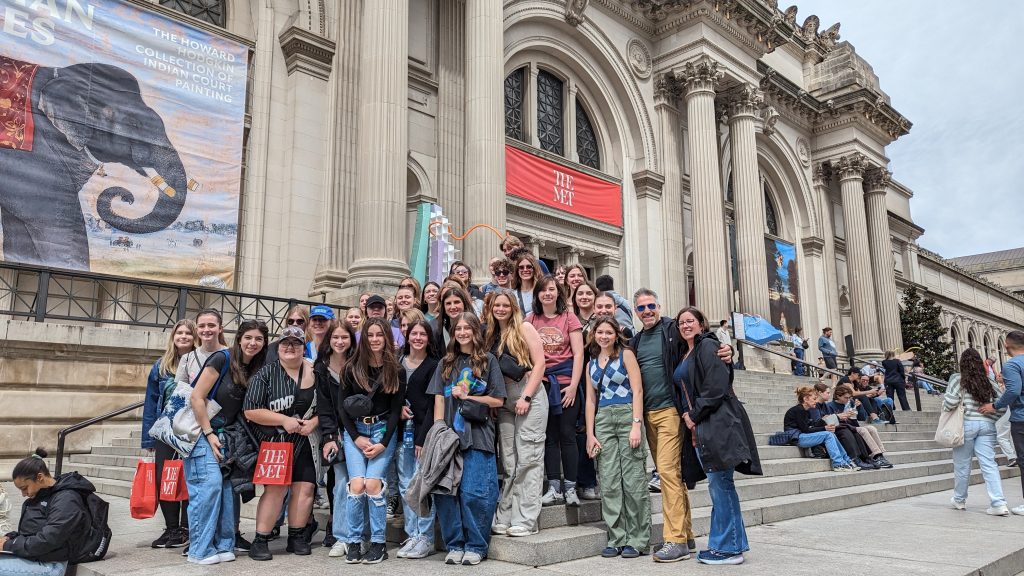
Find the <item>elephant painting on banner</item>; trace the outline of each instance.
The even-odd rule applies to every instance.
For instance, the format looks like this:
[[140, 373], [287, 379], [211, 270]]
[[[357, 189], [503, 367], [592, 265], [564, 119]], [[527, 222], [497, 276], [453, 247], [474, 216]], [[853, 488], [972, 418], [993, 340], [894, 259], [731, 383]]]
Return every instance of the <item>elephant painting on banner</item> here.
[[90, 178], [104, 176], [104, 165], [120, 164], [147, 178], [157, 192], [152, 209], [137, 218], [123, 215], [123, 210], [137, 201], [136, 194], [121, 186], [106, 187], [97, 197], [96, 212], [109, 227], [130, 234], [145, 234], [167, 229], [181, 214], [188, 192], [188, 179], [180, 156], [167, 135], [162, 118], [143, 100], [137, 78], [120, 67], [98, 63], [75, 64], [65, 67], [43, 67], [0, 55], [0, 222], [3, 232], [3, 259], [8, 261], [81, 270], [90, 269], [89, 242], [79, 194]]

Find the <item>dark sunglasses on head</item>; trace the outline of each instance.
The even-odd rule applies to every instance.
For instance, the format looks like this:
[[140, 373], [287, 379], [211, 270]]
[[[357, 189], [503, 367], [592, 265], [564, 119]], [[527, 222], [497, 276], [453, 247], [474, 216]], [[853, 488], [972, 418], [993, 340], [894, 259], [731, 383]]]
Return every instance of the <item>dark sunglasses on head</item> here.
[[301, 318], [297, 319], [287, 319], [286, 321], [286, 325], [290, 326], [292, 325], [296, 325], [301, 326], [305, 324], [305, 320]]
[[650, 311], [654, 311], [657, 307], [657, 303], [650, 303], [652, 304], [638, 305], [635, 307], [638, 312]]
[[406, 288], [412, 289], [415, 289], [415, 286], [412, 284], [405, 283], [407, 284], [402, 284], [398, 287], [401, 289]]

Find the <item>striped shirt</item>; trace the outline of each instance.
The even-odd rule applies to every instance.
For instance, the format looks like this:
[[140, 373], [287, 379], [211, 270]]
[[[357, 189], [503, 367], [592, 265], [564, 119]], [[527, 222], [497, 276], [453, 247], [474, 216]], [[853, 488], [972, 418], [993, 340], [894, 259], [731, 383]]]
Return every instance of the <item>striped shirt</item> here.
[[598, 407], [620, 404], [632, 404], [633, 396], [628, 375], [621, 355], [613, 359], [609, 359], [604, 368], [601, 368], [597, 358], [590, 361], [588, 369], [592, 385], [596, 388], [599, 394]]
[[[243, 410], [268, 409], [273, 412], [302, 419], [306, 414], [295, 414], [293, 409], [302, 379], [312, 374], [312, 369], [304, 360], [299, 373], [300, 382], [293, 381], [279, 361], [266, 364], [250, 381], [243, 406]], [[252, 430], [259, 441], [286, 441], [297, 444], [306, 437], [298, 433], [288, 434], [280, 427], [257, 425]], [[313, 397], [312, 414], [316, 416], [316, 395]]]
[[[959, 374], [953, 374], [950, 379], [950, 382], [943, 399], [943, 411], [951, 411], [959, 405], [962, 397], [965, 409], [964, 420], [996, 421], [1004, 414], [1005, 410], [997, 410], [996, 412], [988, 414], [982, 414], [977, 410], [982, 404], [976, 401], [971, 394], [962, 389]], [[993, 399], [998, 398], [1002, 392], [995, 380], [989, 379], [994, 391]]]

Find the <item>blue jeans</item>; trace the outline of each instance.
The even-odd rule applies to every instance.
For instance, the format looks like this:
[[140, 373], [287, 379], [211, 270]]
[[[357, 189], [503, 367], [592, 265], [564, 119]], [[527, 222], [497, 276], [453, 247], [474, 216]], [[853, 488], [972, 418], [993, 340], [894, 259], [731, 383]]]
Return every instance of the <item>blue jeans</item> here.
[[13, 555], [4, 554], [0, 556], [0, 575], [7, 576], [64, 576], [67, 566], [67, 562], [39, 562], [18, 557]]
[[832, 462], [833, 466], [837, 466], [850, 464], [851, 460], [847, 453], [838, 440], [834, 433], [826, 431], [806, 433], [801, 433], [798, 439], [798, 446], [802, 448], [807, 448], [819, 445], [824, 444]]
[[398, 485], [404, 511], [404, 527], [407, 538], [423, 535], [433, 544], [434, 538], [434, 528], [435, 510], [433, 507], [427, 516], [417, 516], [415, 512], [404, 500], [405, 494], [411, 481], [419, 467], [419, 462], [416, 458], [414, 445], [408, 446], [403, 442], [398, 449], [397, 467], [398, 471]]
[[[712, 502], [711, 520], [708, 538], [708, 550], [730, 554], [737, 554], [750, 550], [746, 534], [739, 500], [733, 479], [734, 471], [730, 470], [716, 472], [708, 472], [709, 492]], [[697, 449], [698, 460], [700, 455]]]
[[[332, 519], [332, 533], [335, 538], [343, 542], [349, 542], [349, 538], [348, 525], [346, 513], [348, 498], [348, 483], [349, 479], [346, 462], [342, 461], [333, 464], [335, 479], [333, 494], [334, 501], [335, 502]], [[347, 433], [342, 430], [342, 434]]]
[[440, 495], [433, 496], [435, 506], [445, 544], [448, 551], [461, 550], [474, 552], [486, 557], [488, 551], [491, 525], [497, 505], [498, 491], [496, 458], [495, 454], [473, 449], [463, 451], [463, 473], [458, 496]]
[[[348, 518], [348, 543], [360, 543], [369, 515], [369, 523], [372, 543], [384, 543], [386, 527], [386, 501], [387, 487], [384, 481], [387, 467], [395, 451], [397, 437], [393, 436], [383, 452], [369, 461], [347, 433], [343, 433], [344, 441], [345, 459], [349, 481], [356, 478], [381, 480], [383, 488], [377, 495], [368, 495], [365, 491], [361, 494], [355, 495], [348, 492], [345, 511]], [[369, 438], [372, 443], [380, 443], [383, 439], [385, 426], [383, 422], [368, 425], [357, 421], [356, 428], [358, 433]]]
[[[804, 376], [806, 372], [806, 367], [802, 362], [791, 362], [792, 366], [792, 371], [793, 375], [800, 376]], [[794, 347], [794, 355], [801, 360], [805, 360], [805, 350], [801, 347]]]
[[990, 420], [964, 420], [964, 445], [953, 448], [954, 478], [954, 499], [961, 504], [967, 500], [972, 458], [977, 457], [992, 507], [1002, 506], [1006, 504], [1003, 493], [1000, 473], [995, 458], [996, 432], [995, 422]]
[[205, 436], [201, 436], [190, 456], [184, 459], [185, 476], [189, 494], [189, 558], [197, 560], [208, 558], [222, 552], [233, 551], [235, 539], [235, 498], [230, 482], [223, 477], [219, 464], [208, 441]]

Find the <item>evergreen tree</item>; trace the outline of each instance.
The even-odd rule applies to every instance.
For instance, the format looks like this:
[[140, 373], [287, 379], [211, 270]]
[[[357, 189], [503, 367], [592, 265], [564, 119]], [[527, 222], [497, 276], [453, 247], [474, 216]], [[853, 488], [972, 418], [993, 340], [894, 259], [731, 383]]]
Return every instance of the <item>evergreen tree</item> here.
[[945, 379], [957, 370], [956, 359], [951, 344], [946, 340], [947, 332], [942, 326], [940, 317], [941, 309], [931, 298], [922, 297], [916, 286], [911, 285], [903, 295], [903, 306], [900, 314], [902, 338], [905, 349], [915, 348], [914, 351], [923, 363], [927, 374]]

